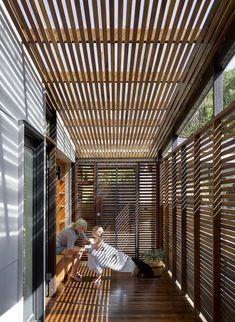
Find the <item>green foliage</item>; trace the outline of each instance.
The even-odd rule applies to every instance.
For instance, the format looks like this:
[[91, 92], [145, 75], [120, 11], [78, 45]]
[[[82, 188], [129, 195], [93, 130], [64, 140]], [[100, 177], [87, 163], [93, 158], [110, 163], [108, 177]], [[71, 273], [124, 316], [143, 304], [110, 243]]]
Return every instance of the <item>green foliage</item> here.
[[228, 106], [231, 102], [235, 100], [235, 67], [234, 69], [227, 71], [223, 73], [223, 104], [224, 108]]
[[164, 261], [165, 257], [165, 253], [164, 250], [160, 249], [156, 249], [154, 250], [144, 251], [143, 253], [143, 257], [144, 261], [145, 261], [150, 264], [157, 260]]
[[[180, 134], [181, 138], [182, 137], [188, 138], [191, 134], [195, 132], [210, 120], [213, 116], [213, 89], [211, 89], [191, 119]], [[235, 100], [235, 69], [233, 69], [228, 71], [224, 71], [223, 76], [223, 106], [224, 108], [228, 106], [231, 102]]]
[[211, 89], [201, 104], [198, 109], [189, 122], [185, 127], [179, 136], [184, 137], [188, 137], [193, 133], [195, 132], [205, 124], [212, 118], [213, 114], [213, 89]]

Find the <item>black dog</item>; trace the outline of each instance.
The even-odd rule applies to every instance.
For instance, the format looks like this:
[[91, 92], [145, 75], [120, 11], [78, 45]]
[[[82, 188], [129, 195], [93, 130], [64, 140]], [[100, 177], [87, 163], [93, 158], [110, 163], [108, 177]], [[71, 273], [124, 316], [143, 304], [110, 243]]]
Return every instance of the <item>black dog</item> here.
[[135, 257], [132, 257], [132, 259], [136, 266], [138, 270], [137, 277], [141, 278], [144, 277], [152, 277], [154, 276], [152, 268], [146, 263], [143, 261]]

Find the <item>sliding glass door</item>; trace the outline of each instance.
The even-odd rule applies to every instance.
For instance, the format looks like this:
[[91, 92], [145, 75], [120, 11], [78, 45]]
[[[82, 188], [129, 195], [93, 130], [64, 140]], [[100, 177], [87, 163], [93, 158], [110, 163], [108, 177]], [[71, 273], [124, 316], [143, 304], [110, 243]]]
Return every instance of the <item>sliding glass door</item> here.
[[34, 298], [33, 294], [34, 286], [34, 279], [33, 272], [34, 264], [33, 260], [34, 254], [34, 197], [34, 150], [26, 146], [25, 145], [24, 156], [24, 208], [23, 231], [23, 260], [24, 264], [23, 271], [23, 286], [24, 308], [24, 322], [34, 320]]
[[43, 138], [38, 134], [29, 126], [25, 124], [24, 158], [24, 196], [23, 194], [24, 203], [22, 225], [22, 250], [21, 248], [22, 263], [21, 270], [22, 268], [23, 286], [22, 290], [23, 302], [23, 322], [39, 321], [43, 321], [44, 317], [44, 282], [45, 278], [44, 267], [45, 264], [44, 259], [44, 203], [45, 187], [44, 182], [45, 172], [44, 151], [45, 151]]

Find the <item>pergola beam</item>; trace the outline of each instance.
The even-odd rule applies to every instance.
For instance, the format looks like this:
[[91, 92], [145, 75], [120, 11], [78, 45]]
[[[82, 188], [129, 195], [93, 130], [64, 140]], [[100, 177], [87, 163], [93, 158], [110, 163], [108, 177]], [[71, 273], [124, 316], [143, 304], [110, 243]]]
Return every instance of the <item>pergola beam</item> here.
[[[101, 42], [100, 43], [108, 42], [106, 43], [119, 43], [126, 44], [125, 33], [127, 32], [122, 28], [121, 35], [118, 29], [111, 30], [107, 28], [107, 37], [104, 38], [103, 29], [98, 29], [99, 35], [97, 39], [97, 29], [89, 29], [91, 30], [84, 29], [84, 40], [86, 43], [90, 43], [89, 37], [89, 33], [91, 33], [93, 43]], [[172, 38], [172, 29], [161, 29], [157, 43], [170, 43], [174, 42], [181, 43], [196, 43], [199, 33], [195, 33], [193, 28], [191, 29], [187, 39], [183, 38], [188, 29], [183, 29], [181, 28], [174, 30], [174, 35]], [[49, 30], [45, 29], [47, 40], [51, 43], [61, 43], [61, 41], [66, 44], [67, 43], [84, 43], [80, 33], [80, 29], [74, 29], [68, 28], [69, 35], [70, 37], [68, 38], [64, 29], [56, 30], [58, 29], [52, 29], [54, 37], [51, 37]], [[149, 38], [148, 36], [149, 30], [147, 27], [142, 40], [141, 37], [141, 29], [136, 30], [136, 36], [135, 43], [151, 43], [155, 42], [155, 34], [157, 31], [157, 29], [153, 29], [152, 36]], [[34, 37], [34, 33], [33, 29], [29, 28], [29, 32], [33, 37], [34, 43], [44, 43], [44, 39], [42, 37], [40, 40], [36, 37]], [[133, 43], [134, 29], [130, 29], [130, 36], [128, 40], [129, 43]], [[28, 39], [28, 41], [30, 44], [32, 40]], [[61, 34], [61, 37], [58, 35]]]

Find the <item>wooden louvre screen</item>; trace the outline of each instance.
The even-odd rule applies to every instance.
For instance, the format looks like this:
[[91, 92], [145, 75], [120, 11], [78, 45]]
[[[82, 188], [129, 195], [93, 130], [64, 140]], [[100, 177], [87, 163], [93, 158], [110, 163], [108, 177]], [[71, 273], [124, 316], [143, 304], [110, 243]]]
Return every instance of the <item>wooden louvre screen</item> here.
[[221, 138], [221, 175], [220, 179], [221, 207], [220, 236], [220, 277], [221, 299], [221, 303], [220, 307], [221, 313], [221, 321], [231, 321], [235, 319], [235, 244], [235, 112], [222, 119], [219, 129]]
[[89, 234], [92, 228], [95, 224], [95, 219], [94, 215], [95, 207], [95, 197], [94, 190], [95, 192], [94, 181], [95, 171], [94, 166], [93, 164], [89, 165], [85, 165], [77, 164], [78, 169], [77, 174], [77, 186], [78, 198], [74, 198], [78, 200], [78, 216], [83, 218], [87, 220], [88, 224], [88, 232]]
[[[165, 229], [161, 229], [164, 227], [166, 227], [166, 218], [165, 214], [166, 204], [166, 192], [165, 190], [166, 186], [164, 185], [160, 185], [159, 194], [159, 213], [161, 214], [162, 220], [162, 224], [160, 229], [162, 230], [161, 232], [162, 242], [161, 240], [162, 246], [162, 248], [166, 249], [166, 238]], [[159, 182], [165, 182], [165, 167], [164, 163], [160, 163], [159, 170]]]
[[173, 231], [176, 241], [174, 248], [175, 246], [176, 261], [173, 262], [177, 264], [175, 266], [176, 274], [176, 278], [180, 283], [181, 285], [181, 260], [182, 256], [181, 241], [182, 240], [181, 227], [182, 222], [181, 220], [182, 206], [182, 202], [181, 197], [182, 199], [181, 188], [181, 154], [179, 150], [174, 156], [173, 161], [174, 159], [173, 168], [174, 178], [173, 193], [174, 191], [173, 198], [174, 202], [173, 206], [174, 216], [175, 216], [174, 221]]
[[164, 158], [160, 165], [160, 208], [163, 214], [164, 246], [166, 253], [166, 266], [172, 273], [172, 277], [180, 283], [183, 291], [188, 294], [194, 303], [195, 309], [201, 312], [207, 321], [235, 321], [235, 251], [234, 247], [235, 239], [235, 152], [235, 103], [221, 113], [203, 128]]
[[138, 244], [139, 254], [141, 255], [143, 251], [147, 250], [156, 249], [156, 164], [154, 163], [144, 164], [146, 163], [140, 163], [138, 176], [139, 184], [138, 191], [139, 189], [138, 206]]
[[117, 173], [117, 211], [116, 222], [117, 242], [117, 248], [122, 250], [126, 253], [132, 256], [135, 256], [136, 244], [135, 234], [136, 232], [136, 202], [136, 171], [135, 167], [128, 167], [126, 168], [118, 168]]
[[105, 231], [105, 238], [108, 243], [113, 246], [116, 246], [116, 232], [115, 228], [116, 228], [115, 222], [116, 212], [116, 203], [117, 191], [116, 182], [117, 172], [116, 168], [107, 167], [101, 167], [97, 166], [96, 183], [96, 194], [100, 201], [100, 207], [97, 218], [97, 223], [103, 227]]
[[131, 256], [142, 255], [143, 251], [156, 248], [156, 162], [131, 162], [123, 163], [106, 161], [105, 163], [97, 162], [88, 165], [82, 164], [78, 164], [78, 179], [77, 183], [78, 187], [78, 215], [84, 217], [88, 222], [90, 227], [93, 225], [102, 225], [105, 231], [105, 241], [122, 251]]
[[108, 243], [131, 256], [135, 256], [135, 226], [136, 204], [136, 193], [135, 170], [135, 166], [129, 165], [109, 165], [103, 166], [98, 164], [97, 169], [97, 195], [102, 201], [102, 208], [99, 216], [97, 216], [97, 223], [105, 228], [105, 238]]
[[193, 214], [194, 206], [194, 169], [193, 165], [194, 161], [194, 145], [192, 141], [185, 147], [186, 153], [184, 164], [182, 166], [186, 172], [183, 190], [186, 195], [186, 199], [184, 204], [185, 220], [185, 228], [182, 232], [182, 238], [185, 238], [185, 248], [184, 257], [182, 259], [187, 267], [181, 267], [185, 273], [183, 279], [186, 285], [185, 286], [184, 291], [187, 290], [188, 295], [193, 299], [193, 292], [194, 270], [193, 260], [194, 248], [194, 238], [193, 234], [194, 228]]
[[172, 271], [173, 270], [172, 259], [172, 208], [172, 157], [170, 156], [166, 162], [166, 168], [165, 166], [166, 176], [166, 213], [165, 211], [166, 219], [166, 229], [165, 234], [167, 239], [167, 243], [166, 241], [168, 251], [167, 254], [167, 269], [168, 269]]
[[200, 308], [202, 313], [208, 320], [212, 320], [212, 284], [213, 264], [212, 260], [213, 248], [213, 177], [213, 135], [212, 128], [210, 128], [200, 135], [200, 212], [199, 233], [200, 265], [200, 299], [201, 303]]

